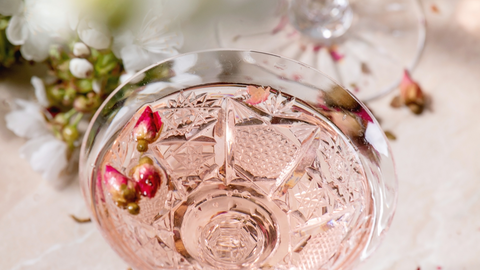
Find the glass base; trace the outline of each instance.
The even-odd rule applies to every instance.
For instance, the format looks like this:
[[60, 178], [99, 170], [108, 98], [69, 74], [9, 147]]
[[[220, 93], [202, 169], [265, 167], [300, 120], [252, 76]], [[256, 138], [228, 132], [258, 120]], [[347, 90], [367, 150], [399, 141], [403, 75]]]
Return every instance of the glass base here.
[[261, 5], [256, 5], [256, 1], [244, 1], [243, 6], [232, 12], [227, 12], [218, 20], [216, 29], [218, 43], [220, 47], [265, 51], [303, 62], [325, 73], [354, 94], [364, 102], [381, 96], [396, 88], [400, 82], [404, 69], [411, 71], [417, 64], [425, 42], [425, 20], [422, 8], [418, 0], [364, 0], [350, 1], [351, 8], [353, 15], [351, 25], [346, 32], [338, 37], [328, 39], [299, 32], [289, 17], [288, 2], [280, 0], [268, 0]]

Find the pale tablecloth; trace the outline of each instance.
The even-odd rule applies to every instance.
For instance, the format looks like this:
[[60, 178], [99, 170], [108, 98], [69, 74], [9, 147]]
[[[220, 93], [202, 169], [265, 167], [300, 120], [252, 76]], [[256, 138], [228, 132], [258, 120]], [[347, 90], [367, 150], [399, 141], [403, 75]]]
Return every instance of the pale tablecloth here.
[[[413, 75], [433, 98], [433, 111], [417, 117], [405, 109], [396, 110], [389, 107], [390, 95], [369, 104], [381, 118], [383, 127], [395, 133], [398, 139], [391, 143], [397, 167], [399, 180], [399, 198], [397, 212], [390, 230], [378, 251], [358, 269], [421, 270], [441, 269], [446, 270], [480, 269], [480, 124], [477, 113], [480, 108], [480, 0], [423, 0], [428, 26], [426, 49]], [[18, 152], [24, 141], [6, 129], [4, 116], [8, 109], [0, 103], [0, 269], [79, 269], [120, 270], [128, 267], [109, 247], [93, 224], [77, 224], [68, 215], [73, 214], [84, 217], [88, 215], [76, 181], [63, 191], [54, 190], [32, 170], [26, 160], [20, 158]], [[0, 71], [0, 100], [15, 97], [30, 97], [33, 90], [29, 83], [30, 75], [39, 71], [29, 67], [21, 72]], [[440, 13], [434, 13], [431, 9], [431, 4], [437, 4]]]

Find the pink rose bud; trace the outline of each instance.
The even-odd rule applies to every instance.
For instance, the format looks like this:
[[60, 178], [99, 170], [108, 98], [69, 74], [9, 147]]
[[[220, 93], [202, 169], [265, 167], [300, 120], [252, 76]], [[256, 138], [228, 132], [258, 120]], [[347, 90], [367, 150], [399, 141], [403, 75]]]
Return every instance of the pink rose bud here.
[[338, 50], [336, 46], [331, 46], [329, 49], [329, 53], [331, 57], [334, 61], [334, 62], [338, 62], [342, 60], [344, 57], [344, 55], [338, 52]]
[[410, 108], [411, 111], [419, 115], [423, 110], [425, 105], [425, 98], [423, 93], [420, 87], [411, 77], [408, 71], [406, 69], [400, 85], [400, 96], [403, 103]]
[[263, 87], [247, 86], [247, 91], [250, 96], [250, 98], [245, 102], [251, 105], [255, 105], [260, 103], [266, 101], [270, 93], [270, 86], [265, 89]]
[[158, 112], [153, 113], [149, 105], [143, 112], [134, 127], [133, 131], [134, 139], [138, 142], [137, 146], [137, 150], [141, 152], [145, 152], [148, 148], [148, 144], [154, 142], [157, 138], [160, 133], [163, 124], [160, 117]]
[[137, 192], [144, 196], [149, 198], [153, 198], [162, 182], [162, 178], [157, 170], [153, 164], [153, 161], [147, 157], [143, 157], [140, 161], [138, 165], [133, 169], [133, 179], [135, 180]]
[[118, 204], [125, 204], [129, 201], [133, 201], [135, 196], [130, 193], [132, 192], [125, 192], [129, 190], [134, 190], [135, 187], [133, 182], [113, 167], [109, 165], [106, 165], [104, 175], [104, 183], [107, 190], [111, 195], [113, 200]]

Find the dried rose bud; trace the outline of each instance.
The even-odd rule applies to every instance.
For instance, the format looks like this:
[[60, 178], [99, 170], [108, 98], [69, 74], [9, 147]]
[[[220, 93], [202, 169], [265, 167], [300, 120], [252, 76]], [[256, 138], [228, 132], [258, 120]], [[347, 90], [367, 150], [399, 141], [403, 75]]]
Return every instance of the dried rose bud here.
[[260, 103], [266, 101], [270, 93], [270, 86], [265, 89], [263, 87], [247, 86], [247, 91], [250, 96], [250, 98], [245, 102], [251, 105], [255, 105]]
[[338, 62], [344, 58], [344, 55], [339, 53], [338, 50], [337, 46], [331, 46], [328, 50], [331, 57], [334, 61], [334, 62]]
[[153, 113], [151, 108], [148, 105], [138, 120], [134, 127], [133, 132], [134, 137], [137, 142], [137, 150], [141, 152], [145, 152], [148, 148], [148, 144], [154, 142], [157, 138], [160, 133], [163, 124], [160, 117], [158, 112]]
[[146, 197], [150, 198], [154, 197], [158, 189], [162, 182], [162, 178], [157, 170], [153, 164], [153, 162], [150, 158], [146, 157], [142, 157], [138, 165], [133, 168], [133, 178], [136, 183], [136, 188], [137, 192]]
[[422, 91], [420, 87], [411, 77], [408, 71], [405, 69], [403, 78], [400, 85], [400, 95], [402, 100], [405, 105], [409, 107], [412, 112], [416, 114], [420, 114], [423, 110], [425, 105], [425, 98]]
[[113, 167], [109, 165], [106, 165], [104, 175], [104, 183], [108, 192], [111, 194], [112, 198], [118, 206], [126, 206], [127, 203], [135, 201], [136, 197], [135, 190], [135, 183], [129, 179]]

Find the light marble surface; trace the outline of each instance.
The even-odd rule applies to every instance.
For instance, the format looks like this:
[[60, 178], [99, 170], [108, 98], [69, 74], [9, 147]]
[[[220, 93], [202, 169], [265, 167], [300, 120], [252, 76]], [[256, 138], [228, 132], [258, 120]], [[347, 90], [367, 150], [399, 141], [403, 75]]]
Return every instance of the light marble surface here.
[[[369, 104], [381, 119], [384, 128], [395, 133], [398, 139], [391, 143], [397, 167], [399, 180], [399, 199], [396, 215], [390, 230], [378, 251], [359, 269], [424, 270], [442, 269], [447, 270], [480, 269], [480, 122], [476, 116], [480, 106], [480, 0], [444, 0], [430, 1], [424, 0], [428, 25], [427, 44], [419, 65], [413, 74], [425, 91], [433, 97], [433, 110], [417, 117], [405, 109], [396, 110], [389, 107], [390, 95]], [[18, 150], [25, 141], [12, 134], [5, 126], [4, 116], [7, 111], [6, 105], [0, 104], [0, 235], [0, 269], [102, 269], [126, 270], [128, 266], [111, 250], [93, 224], [77, 224], [69, 217], [70, 213], [84, 218], [87, 214], [77, 181], [61, 191], [52, 188], [18, 156]], [[28, 68], [14, 71], [0, 71], [0, 100], [16, 97], [32, 96], [33, 88], [28, 84], [31, 73], [39, 73], [38, 69]], [[441, 11], [437, 14], [430, 10], [431, 4], [436, 4]]]

